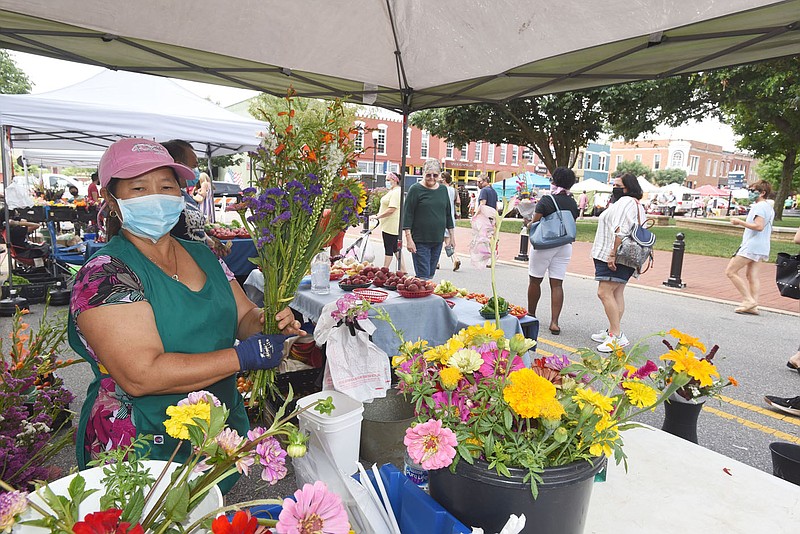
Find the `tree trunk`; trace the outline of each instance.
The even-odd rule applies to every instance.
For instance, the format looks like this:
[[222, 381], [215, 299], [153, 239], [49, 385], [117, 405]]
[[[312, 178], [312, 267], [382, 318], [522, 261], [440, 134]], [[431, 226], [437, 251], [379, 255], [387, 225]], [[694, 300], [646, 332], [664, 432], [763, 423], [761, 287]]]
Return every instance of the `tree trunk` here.
[[777, 190], [774, 207], [776, 220], [782, 220], [782, 216], [784, 208], [785, 201], [791, 190], [794, 173], [800, 164], [797, 160], [798, 150], [794, 149], [787, 152], [782, 163], [782, 172], [781, 181]]

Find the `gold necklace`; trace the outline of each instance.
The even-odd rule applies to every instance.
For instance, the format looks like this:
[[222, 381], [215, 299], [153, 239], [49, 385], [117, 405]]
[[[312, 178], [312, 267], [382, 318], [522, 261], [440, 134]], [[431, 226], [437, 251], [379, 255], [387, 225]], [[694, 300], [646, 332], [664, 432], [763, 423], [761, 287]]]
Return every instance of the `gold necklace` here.
[[[151, 256], [146, 256], [172, 279], [178, 282], [180, 282], [178, 270], [178, 266], [177, 253], [176, 253], [174, 241], [170, 241], [170, 248], [172, 257], [175, 267], [174, 269], [168, 269], [161, 264], [161, 263]], [[174, 270], [174, 274], [169, 276], [169, 273]]]

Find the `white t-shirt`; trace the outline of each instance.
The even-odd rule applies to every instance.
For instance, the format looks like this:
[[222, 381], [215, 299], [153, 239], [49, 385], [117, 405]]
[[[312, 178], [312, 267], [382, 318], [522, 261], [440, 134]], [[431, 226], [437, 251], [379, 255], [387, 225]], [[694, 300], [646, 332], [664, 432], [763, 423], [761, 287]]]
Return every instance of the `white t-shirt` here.
[[770, 251], [770, 239], [774, 217], [774, 211], [770, 203], [766, 201], [761, 201], [752, 205], [746, 219], [747, 222], [753, 222], [758, 215], [764, 219], [765, 223], [763, 230], [758, 231], [745, 228], [743, 235], [743, 239], [739, 251], [754, 255], [768, 256]]
[[646, 215], [642, 206], [633, 197], [623, 196], [602, 213], [598, 219], [598, 225], [591, 252], [592, 258], [607, 262], [614, 247], [614, 240], [615, 236], [623, 237], [630, 234], [635, 224], [640, 221], [644, 222]]

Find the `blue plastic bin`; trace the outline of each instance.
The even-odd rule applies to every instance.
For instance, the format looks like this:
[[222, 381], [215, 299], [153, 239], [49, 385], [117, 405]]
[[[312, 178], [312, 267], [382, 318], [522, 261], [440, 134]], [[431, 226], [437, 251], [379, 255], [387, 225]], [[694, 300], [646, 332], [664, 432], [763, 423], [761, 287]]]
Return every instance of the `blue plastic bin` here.
[[[403, 534], [468, 534], [472, 530], [460, 522], [411, 481], [392, 464], [386, 463], [380, 469], [380, 473], [396, 518]], [[277, 519], [282, 508], [278, 505], [252, 507], [251, 512], [255, 517]], [[374, 486], [375, 484], [372, 472], [368, 470], [367, 473]], [[376, 492], [380, 493], [376, 485]]]

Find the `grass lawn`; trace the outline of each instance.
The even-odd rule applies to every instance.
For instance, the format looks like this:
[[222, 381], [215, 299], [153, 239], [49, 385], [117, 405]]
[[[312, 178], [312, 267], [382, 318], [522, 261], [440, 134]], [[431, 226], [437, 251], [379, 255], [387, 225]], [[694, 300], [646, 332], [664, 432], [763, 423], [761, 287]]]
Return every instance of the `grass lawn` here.
[[[731, 257], [737, 250], [741, 242], [741, 237], [715, 233], [711, 231], [679, 228], [672, 226], [663, 227], [659, 226], [651, 229], [657, 237], [655, 250], [671, 251], [677, 233], [681, 232], [685, 235], [686, 253], [718, 257]], [[596, 221], [584, 222], [578, 221], [577, 226], [577, 241], [593, 242], [597, 226]], [[770, 261], [774, 261], [778, 251], [794, 251], [796, 247], [789, 243], [771, 240], [771, 248]], [[504, 232], [519, 234], [523, 222], [519, 219], [505, 220], [501, 229]], [[459, 220], [457, 226], [470, 228], [469, 220]]]

